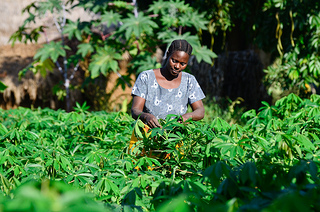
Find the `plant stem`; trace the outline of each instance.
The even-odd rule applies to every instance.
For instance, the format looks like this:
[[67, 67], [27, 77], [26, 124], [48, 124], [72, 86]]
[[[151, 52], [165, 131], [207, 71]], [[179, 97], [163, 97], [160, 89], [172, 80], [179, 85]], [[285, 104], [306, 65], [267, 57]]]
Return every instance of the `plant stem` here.
[[[68, 78], [68, 74], [67, 59], [65, 55], [63, 58], [63, 71], [59, 64], [58, 67], [60, 71], [63, 75], [64, 80], [64, 84], [66, 91], [66, 111], [69, 112], [70, 112], [70, 79]], [[64, 27], [66, 23], [66, 12], [65, 3], [66, 2], [62, 1], [62, 16], [60, 16], [60, 21], [59, 23], [55, 17], [54, 18], [54, 22], [57, 28], [60, 33], [61, 40], [62, 42], [62, 46], [66, 45], [65, 44], [64, 33]]]
[[136, 18], [138, 17], [138, 11], [137, 4], [136, 0], [133, 0], [132, 3], [134, 6], [134, 11], [133, 11]]
[[117, 70], [116, 74], [117, 72], [118, 77], [124, 81], [130, 89], [131, 88], [132, 88], [130, 84], [130, 83], [127, 82]]

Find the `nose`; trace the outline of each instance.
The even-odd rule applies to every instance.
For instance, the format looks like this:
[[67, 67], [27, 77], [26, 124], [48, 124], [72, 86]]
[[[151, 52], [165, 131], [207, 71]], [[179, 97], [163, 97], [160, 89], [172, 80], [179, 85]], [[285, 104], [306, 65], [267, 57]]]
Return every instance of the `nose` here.
[[180, 63], [176, 63], [174, 67], [175, 67], [176, 70], [179, 70], [180, 68]]

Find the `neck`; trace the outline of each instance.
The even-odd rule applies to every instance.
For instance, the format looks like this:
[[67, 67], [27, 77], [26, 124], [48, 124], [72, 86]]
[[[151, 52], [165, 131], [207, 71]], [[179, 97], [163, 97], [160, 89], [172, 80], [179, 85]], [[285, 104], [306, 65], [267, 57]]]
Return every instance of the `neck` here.
[[176, 76], [171, 75], [169, 70], [167, 68], [163, 67], [161, 67], [160, 70], [161, 75], [167, 79], [169, 81], [171, 81], [177, 79], [180, 75], [180, 74]]

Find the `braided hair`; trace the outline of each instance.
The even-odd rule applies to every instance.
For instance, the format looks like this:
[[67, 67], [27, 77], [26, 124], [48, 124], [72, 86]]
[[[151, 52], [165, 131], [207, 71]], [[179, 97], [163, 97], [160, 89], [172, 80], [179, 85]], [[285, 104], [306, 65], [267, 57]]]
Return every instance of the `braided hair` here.
[[168, 49], [168, 53], [169, 55], [173, 53], [175, 51], [183, 51], [185, 52], [190, 56], [192, 52], [192, 47], [186, 40], [182, 40], [182, 39], [180, 40], [174, 40], [171, 44]]
[[179, 40], [174, 40], [169, 47], [165, 54], [163, 58], [162, 66], [165, 66], [163, 65], [167, 63], [166, 62], [168, 58], [174, 51], [181, 51], [185, 52], [190, 56], [192, 52], [193, 48], [192, 47], [187, 41], [182, 39], [177, 39]]

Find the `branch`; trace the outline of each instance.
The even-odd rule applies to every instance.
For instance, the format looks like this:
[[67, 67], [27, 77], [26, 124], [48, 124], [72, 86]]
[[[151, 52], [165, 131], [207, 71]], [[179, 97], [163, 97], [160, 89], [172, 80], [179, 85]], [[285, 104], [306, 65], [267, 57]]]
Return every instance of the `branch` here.
[[[55, 63], [58, 68], [59, 71], [62, 75], [63, 73], [63, 72], [62, 68], [58, 62], [57, 60]], [[49, 42], [49, 40], [45, 29], [43, 30], [45, 38], [47, 45]]]
[[55, 16], [53, 14], [53, 19], [57, 29], [59, 32], [60, 34], [62, 31], [62, 30]]
[[133, 0], [132, 3], [134, 6], [134, 11], [133, 11], [136, 18], [138, 17], [138, 13], [137, 4], [136, 0]]
[[63, 19], [62, 24], [61, 25], [63, 29], [66, 24], [66, 11], [64, 1], [62, 7], [63, 9], [63, 16], [62, 14]]
[[76, 66], [74, 68], [72, 73], [69, 78], [70, 78], [71, 81], [74, 77], [74, 76], [78, 69], [79, 68], [80, 62], [78, 62]]
[[116, 74], [117, 72], [118, 77], [124, 81], [130, 89], [131, 88], [132, 88], [130, 84], [123, 78], [121, 74], [117, 71]]

